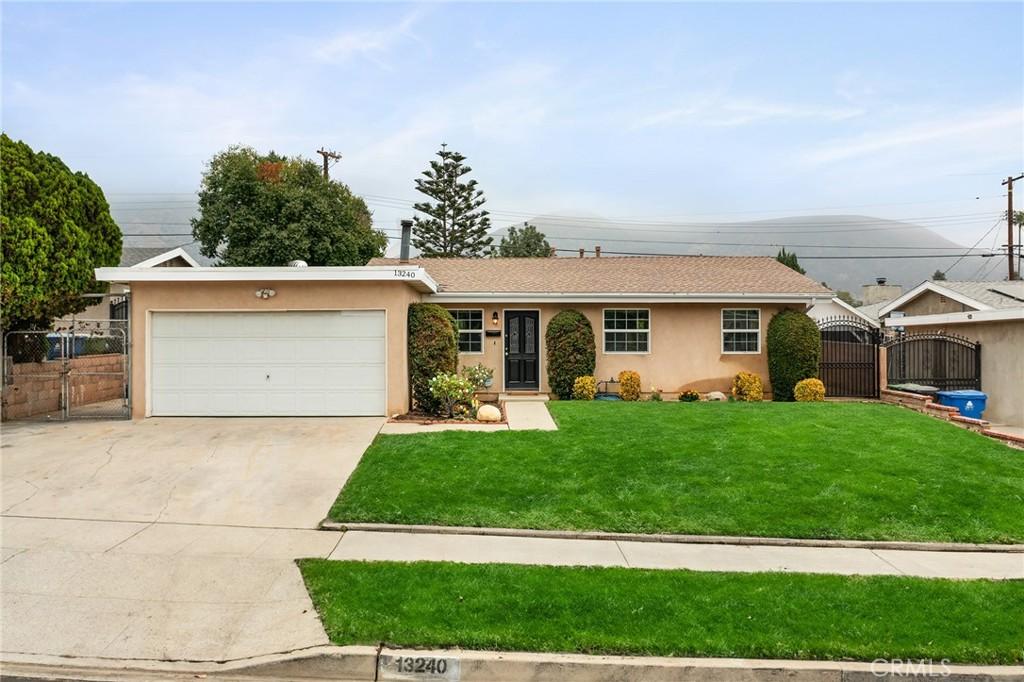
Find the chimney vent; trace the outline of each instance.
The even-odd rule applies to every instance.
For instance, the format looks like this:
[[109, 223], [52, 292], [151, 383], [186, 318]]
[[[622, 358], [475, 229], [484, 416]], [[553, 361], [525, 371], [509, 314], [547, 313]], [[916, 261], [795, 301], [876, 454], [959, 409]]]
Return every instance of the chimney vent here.
[[876, 284], [882, 286], [886, 285], [887, 279], [886, 277], [877, 277], [876, 280]]
[[409, 262], [410, 250], [411, 233], [413, 222], [411, 220], [401, 220], [400, 262], [405, 263]]
[[583, 248], [579, 248], [579, 258], [584, 258], [585, 252]]
[[595, 246], [595, 257], [600, 258], [601, 256], [601, 246], [597, 245], [599, 246]]

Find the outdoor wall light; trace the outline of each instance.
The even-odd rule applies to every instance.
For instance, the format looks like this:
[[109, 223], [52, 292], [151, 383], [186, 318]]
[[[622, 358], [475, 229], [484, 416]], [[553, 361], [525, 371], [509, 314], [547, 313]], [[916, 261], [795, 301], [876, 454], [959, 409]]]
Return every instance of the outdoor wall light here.
[[263, 288], [255, 290], [255, 296], [260, 299], [266, 300], [271, 298], [276, 295], [276, 291], [271, 288]]
[[499, 323], [499, 315], [497, 311], [494, 311], [492, 314], [491, 321], [493, 326], [497, 327]]

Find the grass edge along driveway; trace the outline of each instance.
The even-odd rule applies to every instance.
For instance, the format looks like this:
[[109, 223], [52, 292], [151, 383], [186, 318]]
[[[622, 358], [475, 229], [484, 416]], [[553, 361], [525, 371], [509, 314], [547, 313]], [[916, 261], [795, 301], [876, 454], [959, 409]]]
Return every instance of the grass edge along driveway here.
[[1024, 581], [951, 580], [880, 576], [869, 577], [774, 573], [708, 573], [691, 571], [418, 562], [360, 562], [307, 559], [298, 563], [327, 634], [335, 645], [384, 643], [397, 647], [437, 648], [601, 654], [825, 660], [928, 659], [977, 664], [1022, 663], [1024, 635]]
[[455, 432], [377, 436], [330, 511], [330, 517], [341, 521], [770, 537], [1009, 543], [1024, 539], [1024, 454], [991, 439], [900, 407], [863, 403], [691, 403], [551, 402], [548, 407], [559, 425], [559, 431]]

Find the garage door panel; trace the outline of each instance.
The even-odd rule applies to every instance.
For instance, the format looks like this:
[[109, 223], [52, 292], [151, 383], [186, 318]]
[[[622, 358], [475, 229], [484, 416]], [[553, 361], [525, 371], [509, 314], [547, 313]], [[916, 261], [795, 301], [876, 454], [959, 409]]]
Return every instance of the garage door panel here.
[[384, 415], [386, 402], [385, 321], [384, 311], [328, 311], [274, 312], [254, 313], [153, 313], [151, 319], [151, 413], [157, 415], [241, 416], [246, 415]]

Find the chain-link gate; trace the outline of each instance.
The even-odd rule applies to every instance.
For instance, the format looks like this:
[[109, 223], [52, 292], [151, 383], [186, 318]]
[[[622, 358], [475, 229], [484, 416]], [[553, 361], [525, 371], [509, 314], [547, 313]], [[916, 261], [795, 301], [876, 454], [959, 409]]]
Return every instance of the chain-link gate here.
[[126, 295], [97, 295], [84, 313], [90, 317], [73, 316], [56, 322], [52, 331], [8, 331], [3, 338], [3, 420], [65, 420], [79, 418], [130, 418], [130, 334]]

